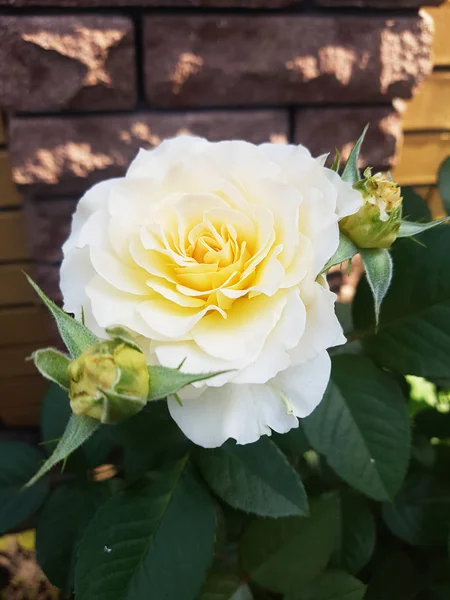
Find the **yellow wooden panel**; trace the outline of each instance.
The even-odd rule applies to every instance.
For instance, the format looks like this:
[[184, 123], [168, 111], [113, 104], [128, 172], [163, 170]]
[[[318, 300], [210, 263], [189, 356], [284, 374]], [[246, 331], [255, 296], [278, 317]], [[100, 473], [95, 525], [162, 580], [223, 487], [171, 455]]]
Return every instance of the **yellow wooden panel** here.
[[426, 12], [431, 15], [434, 21], [434, 25], [435, 29], [433, 45], [434, 57], [434, 63], [437, 65], [450, 65], [450, 45], [449, 41], [450, 21], [450, 2], [447, 2], [439, 7], [431, 8], [427, 8]]
[[[27, 360], [35, 350], [42, 346], [37, 341], [33, 344], [28, 344], [24, 346], [17, 346], [0, 348], [0, 387], [1, 385], [2, 378], [19, 376], [24, 375], [32, 375], [39, 374], [32, 360]], [[0, 390], [0, 398], [1, 396], [1, 388]]]
[[421, 86], [416, 96], [408, 103], [406, 111], [403, 118], [403, 126], [405, 130], [436, 129], [442, 130], [446, 129], [450, 129], [450, 72], [434, 72]]
[[394, 178], [400, 185], [425, 185], [435, 183], [439, 166], [444, 159], [450, 155], [450, 133], [438, 134], [440, 133], [411, 133], [405, 135], [404, 143], [399, 158], [398, 165], [392, 172]]
[[36, 299], [36, 295], [27, 281], [23, 272], [24, 271], [31, 275], [33, 274], [32, 264], [27, 263], [20, 263], [22, 264], [0, 265], [0, 307], [18, 304], [34, 303]]
[[51, 319], [46, 308], [40, 307], [0, 309], [0, 347], [38, 342], [44, 346], [49, 343], [53, 333]]
[[26, 260], [29, 256], [27, 245], [23, 217], [21, 211], [0, 212], [0, 261], [19, 260]]
[[[11, 169], [8, 154], [6, 150], [0, 150], [0, 207], [15, 206], [19, 205], [21, 202], [21, 198], [15, 185], [12, 180]], [[1, 137], [1, 130], [0, 135]]]
[[3, 425], [16, 427], [23, 426], [36, 426], [39, 422], [40, 407], [42, 399], [48, 385], [48, 383], [41, 375], [27, 375], [29, 376], [10, 377], [0, 379], [0, 421]]

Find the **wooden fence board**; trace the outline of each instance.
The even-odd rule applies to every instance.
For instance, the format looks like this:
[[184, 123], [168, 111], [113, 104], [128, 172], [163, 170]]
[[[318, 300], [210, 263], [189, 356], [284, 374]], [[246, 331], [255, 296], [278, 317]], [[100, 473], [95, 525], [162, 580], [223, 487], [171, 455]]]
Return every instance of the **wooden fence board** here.
[[395, 180], [402, 185], [430, 185], [436, 183], [437, 173], [440, 165], [443, 160], [450, 155], [450, 133], [411, 133], [405, 135], [404, 144], [399, 157], [398, 166], [394, 169], [392, 173]]
[[0, 347], [38, 342], [45, 346], [52, 338], [52, 323], [47, 311], [44, 307], [26, 307], [24, 308], [18, 308], [4, 309], [0, 310]]
[[36, 295], [27, 281], [23, 272], [24, 271], [33, 276], [34, 272], [31, 264], [25, 262], [20, 264], [0, 265], [0, 307], [9, 306], [16, 304], [34, 303], [36, 300]]
[[20, 211], [7, 211], [0, 213], [0, 261], [4, 262], [14, 260], [26, 260], [29, 256], [24, 225], [23, 216]]
[[[17, 206], [21, 204], [21, 197], [15, 185], [12, 180], [11, 170], [7, 150], [0, 150], [0, 207]], [[1, 130], [0, 135], [1, 137]]]
[[408, 103], [406, 111], [403, 117], [403, 126], [405, 131], [418, 130], [450, 130], [450, 72], [441, 72], [437, 71], [432, 74], [421, 86], [416, 96]]
[[39, 422], [40, 408], [42, 399], [48, 384], [48, 383], [41, 375], [28, 375], [30, 376], [11, 377], [5, 378], [0, 380], [0, 422], [4, 425], [14, 427], [37, 426]]

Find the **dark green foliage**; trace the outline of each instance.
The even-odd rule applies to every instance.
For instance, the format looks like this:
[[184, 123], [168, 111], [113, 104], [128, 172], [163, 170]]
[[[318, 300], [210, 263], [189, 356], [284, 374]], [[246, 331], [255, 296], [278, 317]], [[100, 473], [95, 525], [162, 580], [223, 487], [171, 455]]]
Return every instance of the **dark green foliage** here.
[[18, 442], [1, 442], [0, 447], [0, 534], [17, 526], [33, 515], [43, 502], [48, 492], [49, 483], [48, 479], [44, 478], [29, 488], [25, 488], [26, 483], [34, 474], [38, 468], [43, 456], [32, 447]]

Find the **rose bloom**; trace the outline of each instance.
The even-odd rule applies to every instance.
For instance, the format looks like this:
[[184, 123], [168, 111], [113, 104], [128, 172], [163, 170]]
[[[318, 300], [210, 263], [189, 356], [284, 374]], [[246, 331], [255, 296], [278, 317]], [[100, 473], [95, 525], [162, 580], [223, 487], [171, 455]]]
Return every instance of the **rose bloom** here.
[[158, 364], [191, 373], [226, 371], [220, 375], [184, 388], [178, 398], [168, 398], [169, 412], [187, 437], [203, 447], [217, 447], [232, 437], [240, 444], [252, 443], [273, 430], [282, 433], [298, 426], [298, 419], [310, 414], [322, 398], [331, 374], [327, 348], [346, 342], [334, 311], [335, 297], [320, 273], [339, 245], [338, 219], [356, 212], [363, 202], [360, 194], [324, 165], [325, 157], [314, 159], [303, 146], [263, 144], [258, 146], [241, 141], [211, 143], [202, 138], [180, 137], [164, 142], [152, 151], [141, 150], [123, 177], [96, 184], [81, 198], [73, 219], [71, 235], [64, 245], [61, 281], [65, 309], [80, 320], [83, 309], [86, 326], [103, 338], [107, 327], [120, 324], [132, 330], [147, 354], [148, 364]]

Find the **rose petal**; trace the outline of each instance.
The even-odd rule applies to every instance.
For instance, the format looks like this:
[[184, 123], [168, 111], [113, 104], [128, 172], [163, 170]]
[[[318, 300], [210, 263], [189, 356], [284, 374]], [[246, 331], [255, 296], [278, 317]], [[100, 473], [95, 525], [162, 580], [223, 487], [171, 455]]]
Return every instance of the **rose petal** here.
[[313, 359], [305, 363], [293, 366], [279, 373], [270, 383], [273, 389], [280, 393], [284, 399], [289, 411], [297, 417], [302, 418], [310, 415], [322, 399], [328, 384], [330, 378], [331, 368], [331, 359], [326, 351], [319, 354]]
[[284, 433], [299, 425], [297, 419], [293, 414], [288, 413], [285, 405], [278, 395], [268, 385], [239, 385], [230, 383], [218, 388], [208, 387], [198, 398], [184, 399], [182, 407], [172, 396], [168, 400], [168, 406], [171, 415], [188, 438], [198, 445], [207, 448], [220, 447], [227, 439], [232, 438], [236, 440], [238, 444], [246, 444], [256, 442], [261, 435], [271, 435], [271, 430]]

